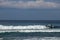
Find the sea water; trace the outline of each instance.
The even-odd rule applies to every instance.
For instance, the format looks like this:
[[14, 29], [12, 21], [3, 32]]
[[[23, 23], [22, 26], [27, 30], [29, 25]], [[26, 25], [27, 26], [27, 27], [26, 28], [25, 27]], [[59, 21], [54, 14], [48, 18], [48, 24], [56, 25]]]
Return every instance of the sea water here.
[[[44, 30], [45, 29], [50, 29], [44, 26], [50, 24], [51, 24], [55, 26], [60, 26], [60, 21], [58, 20], [1, 20], [0, 23], [0, 29], [40, 29]], [[53, 33], [47, 32], [49, 33], [45, 32], [40, 32], [36, 33], [36, 32], [29, 33], [27, 32], [28, 33], [21, 32], [23, 33], [17, 32], [18, 33], [13, 32], [15, 33], [12, 32], [11, 33], [7, 33], [3, 34], [5, 33], [0, 34], [0, 40], [60, 40], [60, 32], [51, 32]], [[60, 27], [56, 28], [58, 27], [54, 28], [57, 30], [58, 29], [60, 29]], [[1, 35], [2, 35], [2, 36], [1, 37]], [[60, 30], [59, 30], [59, 31], [60, 31]]]

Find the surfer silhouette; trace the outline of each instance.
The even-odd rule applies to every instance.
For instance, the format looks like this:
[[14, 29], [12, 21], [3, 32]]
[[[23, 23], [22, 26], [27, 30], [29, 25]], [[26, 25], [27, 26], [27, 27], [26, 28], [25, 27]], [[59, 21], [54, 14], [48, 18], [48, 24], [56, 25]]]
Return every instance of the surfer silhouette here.
[[51, 24], [47, 24], [49, 25], [46, 25], [46, 27], [53, 28], [55, 27]]

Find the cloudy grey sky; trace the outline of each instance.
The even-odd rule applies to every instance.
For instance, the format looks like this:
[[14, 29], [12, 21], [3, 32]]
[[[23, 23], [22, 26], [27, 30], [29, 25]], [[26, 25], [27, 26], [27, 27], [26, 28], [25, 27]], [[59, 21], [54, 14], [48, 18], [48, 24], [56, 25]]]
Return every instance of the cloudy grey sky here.
[[0, 20], [60, 20], [60, 0], [0, 0]]

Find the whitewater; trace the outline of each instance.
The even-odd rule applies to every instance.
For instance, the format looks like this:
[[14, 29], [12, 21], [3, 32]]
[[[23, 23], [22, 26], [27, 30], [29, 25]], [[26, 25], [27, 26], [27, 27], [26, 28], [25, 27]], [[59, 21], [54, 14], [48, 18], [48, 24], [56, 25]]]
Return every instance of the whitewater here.
[[46, 29], [50, 27], [46, 27], [45, 25], [33, 25], [21, 26], [11, 26], [13, 25], [9, 26], [0, 25], [0, 29]]
[[6, 40], [4, 39], [9, 40], [60, 40], [60, 37], [22, 37], [24, 38], [20, 37], [22, 38], [18, 37], [6, 37], [8, 38], [4, 37], [6, 38], [0, 38], [0, 40]]
[[46, 25], [32, 25], [20, 26], [22, 25], [18, 26], [14, 26], [10, 25], [11, 26], [0, 25], [0, 32], [60, 32], [60, 29], [49, 29], [51, 28], [44, 26]]
[[54, 25], [55, 27], [55, 25], [60, 26], [60, 21], [44, 21], [46, 22], [42, 21], [0, 21], [0, 40], [60, 40], [60, 28], [52, 28], [52, 29], [48, 27], [47, 27], [44, 25], [50, 24]]

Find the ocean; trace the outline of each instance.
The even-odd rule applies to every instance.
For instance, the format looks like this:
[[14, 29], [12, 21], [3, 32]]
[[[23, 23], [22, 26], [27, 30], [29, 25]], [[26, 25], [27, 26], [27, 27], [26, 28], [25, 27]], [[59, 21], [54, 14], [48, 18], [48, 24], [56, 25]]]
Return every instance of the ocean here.
[[[60, 20], [0, 20], [0, 40], [60, 40]], [[48, 27], [45, 27], [46, 25], [48, 25], [48, 24], [52, 24], [53, 26], [56, 26], [54, 28], [48, 28]], [[2, 28], [4, 31], [6, 31], [6, 32], [1, 32]], [[50, 30], [48, 32], [45, 32], [45, 30]], [[54, 31], [50, 32], [51, 30], [54, 30]], [[7, 32], [8, 31], [10, 30], [11, 32]], [[5, 29], [9, 29], [6, 31]], [[25, 31], [25, 29], [27, 29], [27, 31]], [[24, 30], [24, 31], [21, 31], [21, 30]], [[34, 30], [34, 31], [31, 31], [31, 30]], [[42, 30], [42, 31], [39, 31], [39, 30]], [[28, 30], [30, 30], [29, 32]], [[18, 30], [18, 31], [15, 31]], [[36, 30], [38, 30], [36, 31]], [[14, 30], [13, 29], [14, 29]], [[15, 29], [16, 29], [16, 30]], [[59, 30], [58, 29], [59, 29]], [[57, 30], [57, 31], [56, 30]], [[56, 32], [55, 32], [56, 31]], [[58, 31], [58, 32], [57, 32]]]

